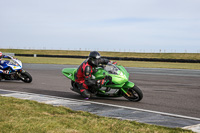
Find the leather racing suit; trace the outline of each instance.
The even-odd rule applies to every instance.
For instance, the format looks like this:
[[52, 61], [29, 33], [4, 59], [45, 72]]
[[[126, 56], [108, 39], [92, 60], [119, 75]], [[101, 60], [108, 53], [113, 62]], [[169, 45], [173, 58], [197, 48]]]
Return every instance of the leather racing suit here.
[[1, 69], [3, 69], [2, 63], [3, 65], [4, 61], [1, 59], [5, 58], [12, 59], [12, 56], [7, 55], [3, 55], [3, 53], [0, 57], [0, 74], [8, 72]]

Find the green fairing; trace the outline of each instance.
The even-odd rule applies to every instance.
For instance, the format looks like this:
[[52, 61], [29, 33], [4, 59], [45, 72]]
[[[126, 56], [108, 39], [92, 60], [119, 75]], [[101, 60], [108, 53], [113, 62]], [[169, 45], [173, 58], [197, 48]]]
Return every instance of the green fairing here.
[[92, 75], [94, 75], [96, 79], [102, 79], [106, 76], [104, 75], [109, 75], [107, 74], [109, 73], [102, 68], [97, 68], [98, 71], [97, 72]]
[[[134, 86], [134, 83], [128, 81], [129, 75], [129, 74], [123, 66], [117, 66], [120, 70], [117, 71], [118, 74], [110, 74], [105, 70], [102, 68], [97, 68], [98, 71], [97, 72], [92, 75], [94, 75], [96, 79], [102, 79], [107, 75], [111, 76], [112, 78], [112, 83], [114, 84], [108, 85], [103, 86], [105, 87], [109, 87], [118, 89], [121, 88], [130, 88]], [[74, 81], [75, 81], [75, 77], [74, 76], [77, 71], [77, 68], [64, 68], [62, 71], [63, 75], [64, 75], [68, 78]], [[120, 75], [119, 75], [120, 73], [124, 73]]]
[[63, 76], [64, 75], [68, 78], [74, 81], [75, 81], [75, 77], [74, 76], [77, 70], [77, 68], [66, 68], [62, 69]]
[[116, 84], [111, 86], [115, 87], [113, 88], [118, 88], [123, 86], [123, 84], [127, 82], [129, 77], [129, 74], [128, 73], [123, 66], [120, 66], [117, 68], [121, 69], [117, 72], [118, 74], [123, 73], [123, 75], [111, 74], [110, 74], [102, 68], [97, 68], [98, 71], [94, 74], [93, 74], [96, 78], [97, 79], [102, 79], [107, 75], [111, 76], [112, 78], [112, 83]]
[[114, 89], [118, 89], [123, 88], [123, 86], [124, 84], [117, 85], [113, 84], [109, 85], [105, 85], [104, 87], [110, 87]]
[[134, 87], [135, 84], [132, 82], [129, 81], [125, 83], [122, 88], [130, 88]]
[[[134, 87], [134, 83], [133, 83], [129, 81], [128, 82], [129, 76], [129, 74], [124, 67], [119, 65], [118, 67], [117, 65], [115, 66], [119, 69], [116, 71], [117, 72], [113, 74], [105, 70], [104, 68], [100, 67], [96, 68], [97, 70], [97, 72], [95, 73], [93, 73], [93, 77], [94, 75], [96, 80], [105, 78], [105, 76], [111, 76], [112, 78], [112, 84], [105, 85], [102, 87], [109, 87], [113, 89], [122, 89], [122, 87], [124, 91], [127, 91], [128, 88], [130, 88]], [[75, 76], [74, 76], [77, 71], [77, 68], [64, 68], [62, 71], [63, 75], [64, 75], [68, 78], [73, 81], [75, 81]], [[104, 91], [98, 90], [101, 92], [103, 92], [99, 95], [103, 95], [101, 94], [104, 93], [105, 93], [105, 97], [107, 95], [109, 95], [104, 92]], [[113, 94], [116, 95], [117, 97], [117, 94]]]
[[117, 67], [124, 73], [127, 78], [128, 80], [129, 78], [129, 74], [125, 68], [123, 66], [119, 65]]
[[[119, 97], [123, 96], [127, 99], [131, 101], [139, 101], [142, 99], [143, 95], [141, 90], [132, 82], [128, 81], [129, 77], [129, 74], [124, 67], [120, 65], [108, 64], [107, 65], [95, 68], [97, 69], [96, 73], [92, 73], [92, 77], [90, 78], [98, 80], [103, 79], [107, 76], [111, 76], [112, 77], [112, 81], [111, 84], [108, 80], [103, 86], [99, 88], [95, 88], [97, 92], [95, 94], [96, 96], [103, 97]], [[77, 68], [64, 68], [62, 71], [63, 75], [64, 75], [68, 78], [73, 81], [75, 81], [75, 73], [77, 72]], [[72, 87], [75, 88], [77, 87], [77, 84], [74, 84], [72, 81]], [[93, 87], [92, 89], [94, 89]]]

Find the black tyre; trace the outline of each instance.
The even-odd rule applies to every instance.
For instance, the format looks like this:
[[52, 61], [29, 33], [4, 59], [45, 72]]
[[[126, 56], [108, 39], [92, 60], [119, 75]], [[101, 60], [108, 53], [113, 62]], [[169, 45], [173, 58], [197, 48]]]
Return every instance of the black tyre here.
[[143, 96], [143, 94], [141, 90], [135, 85], [133, 88], [129, 88], [126, 95], [124, 92], [123, 96], [130, 101], [137, 102], [141, 100], [142, 100]]
[[21, 73], [21, 80], [26, 83], [28, 83], [32, 82], [32, 77], [28, 72], [25, 72]]
[[75, 81], [71, 80], [71, 86], [74, 87], [75, 83]]

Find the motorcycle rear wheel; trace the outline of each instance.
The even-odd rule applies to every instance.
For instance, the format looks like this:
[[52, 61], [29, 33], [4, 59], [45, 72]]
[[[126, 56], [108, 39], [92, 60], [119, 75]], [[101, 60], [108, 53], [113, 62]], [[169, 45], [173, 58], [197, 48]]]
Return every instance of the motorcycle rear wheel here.
[[71, 80], [71, 86], [74, 87], [75, 83], [75, 81]]
[[23, 72], [22, 74], [21, 72], [21, 76], [24, 78], [21, 78], [22, 81], [26, 83], [28, 83], [32, 82], [32, 76], [27, 72]]
[[141, 100], [142, 100], [143, 96], [143, 94], [141, 90], [135, 85], [134, 87], [128, 89], [127, 94], [124, 93], [123, 96], [130, 101], [137, 102]]

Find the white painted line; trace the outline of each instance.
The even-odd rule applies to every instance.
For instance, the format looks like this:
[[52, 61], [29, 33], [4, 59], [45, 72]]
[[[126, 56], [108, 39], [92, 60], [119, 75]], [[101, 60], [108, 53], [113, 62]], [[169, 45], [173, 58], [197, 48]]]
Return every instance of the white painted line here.
[[191, 77], [200, 77], [200, 75], [190, 75], [186, 74], [188, 75], [184, 74], [180, 74], [176, 73], [177, 74], [167, 73], [155, 73], [151, 72], [153, 73], [149, 72], [129, 72], [129, 74], [143, 74], [156, 75], [163, 75], [174, 76], [178, 76]]
[[196, 72], [200, 72], [200, 70], [198, 69], [183, 69], [169, 68], [151, 68], [137, 67], [126, 67], [124, 68], [134, 69], [147, 70], [157, 70], [164, 71], [162, 70], [173, 71], [185, 71], [192, 72], [190, 71]]
[[85, 101], [87, 102], [101, 105], [105, 105], [109, 106], [122, 108], [135, 110], [139, 111], [152, 113], [164, 115], [169, 116], [181, 118], [195, 120], [200, 121], [200, 118], [198, 118], [187, 116], [180, 115], [168, 113], [156, 111], [142, 109], [130, 107], [123, 106], [110, 104], [103, 103], [90, 101]]
[[195, 125], [183, 127], [183, 129], [188, 129], [193, 131], [197, 133], [200, 133], [200, 124], [196, 124], [198, 125]]
[[[200, 121], [200, 118], [193, 117], [180, 115], [176, 114], [174, 114], [162, 112], [149, 110], [137, 108], [129, 107], [118, 105], [109, 104], [105, 103], [96, 102], [83, 100], [79, 100], [70, 98], [66, 98], [54, 96], [39, 94], [34, 93], [30, 93], [15, 91], [9, 91], [11, 92], [23, 94], [35, 95], [47, 97], [61, 99], [75, 101], [80, 102], [91, 103], [95, 104], [104, 105], [108, 106], [121, 108], [135, 110], [145, 112], [158, 114], [168, 116], [180, 118], [187, 119], [195, 120]], [[4, 91], [8, 91], [10, 90], [6, 90], [0, 89], [0, 90]]]

